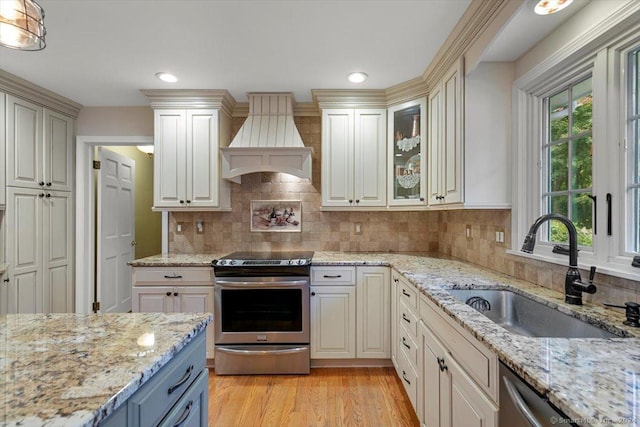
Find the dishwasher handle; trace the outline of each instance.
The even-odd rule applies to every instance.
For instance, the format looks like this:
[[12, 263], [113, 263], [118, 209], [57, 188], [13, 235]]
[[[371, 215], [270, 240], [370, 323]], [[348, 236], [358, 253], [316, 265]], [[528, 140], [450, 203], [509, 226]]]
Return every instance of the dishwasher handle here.
[[532, 427], [543, 427], [527, 405], [521, 395], [518, 391], [516, 387], [510, 379], [505, 376], [502, 377], [508, 394], [517, 409], [530, 425]]

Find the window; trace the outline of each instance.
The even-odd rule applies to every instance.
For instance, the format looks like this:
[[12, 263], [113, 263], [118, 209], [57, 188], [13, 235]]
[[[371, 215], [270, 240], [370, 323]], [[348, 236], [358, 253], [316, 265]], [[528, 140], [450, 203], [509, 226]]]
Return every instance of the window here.
[[[563, 214], [572, 220], [578, 232], [578, 244], [585, 246], [592, 246], [593, 235], [592, 190], [593, 177], [592, 170], [593, 159], [592, 140], [592, 106], [593, 100], [591, 79], [590, 77], [567, 87], [544, 100], [546, 131], [542, 146], [544, 163], [543, 173], [542, 212]], [[546, 240], [555, 243], [567, 243], [569, 237], [565, 226], [554, 220], [548, 228]]]
[[627, 84], [628, 90], [628, 120], [627, 127], [628, 131], [627, 144], [628, 167], [626, 197], [627, 205], [628, 227], [629, 231], [626, 246], [629, 252], [640, 252], [640, 96], [638, 92], [640, 80], [640, 49], [637, 48], [628, 55], [628, 80]]
[[[514, 83], [513, 171], [512, 240], [510, 253], [526, 256], [519, 250], [530, 227], [540, 215], [551, 213], [563, 214], [572, 220], [578, 232], [578, 267], [588, 270], [590, 266], [596, 266], [599, 272], [638, 281], [640, 270], [631, 266], [632, 257], [640, 254], [640, 30], [637, 25], [638, 6], [628, 2], [614, 19], [596, 21], [587, 32], [579, 33], [577, 26], [574, 41], [564, 43], [558, 38], [543, 42], [541, 47], [517, 62], [526, 66]], [[568, 265], [567, 256], [553, 251], [556, 244], [569, 242], [566, 228], [558, 221], [549, 221], [538, 233], [539, 243], [531, 257], [562, 265]], [[548, 55], [552, 48], [553, 53], [540, 63], [540, 54]]]

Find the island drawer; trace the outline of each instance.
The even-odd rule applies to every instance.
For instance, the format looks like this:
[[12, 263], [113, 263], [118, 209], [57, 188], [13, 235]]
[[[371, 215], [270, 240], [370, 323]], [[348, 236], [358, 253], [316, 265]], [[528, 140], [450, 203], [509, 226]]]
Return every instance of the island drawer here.
[[175, 405], [158, 427], [192, 426], [197, 427], [207, 426], [208, 422], [208, 370], [204, 368], [198, 377]]
[[328, 266], [324, 267], [311, 267], [311, 285], [318, 286], [327, 285], [331, 286], [340, 285], [356, 285], [356, 268], [354, 267]]
[[189, 267], [175, 268], [159, 268], [137, 267], [133, 269], [133, 286], [174, 285], [187, 284], [191, 286], [198, 284], [209, 285], [213, 285], [213, 272], [212, 268]]
[[129, 399], [129, 425], [144, 427], [155, 425], [160, 421], [181, 397], [193, 382], [196, 377], [205, 369], [206, 351], [205, 333], [201, 333], [197, 337], [159, 372], [151, 378], [147, 384], [143, 385], [141, 389]]

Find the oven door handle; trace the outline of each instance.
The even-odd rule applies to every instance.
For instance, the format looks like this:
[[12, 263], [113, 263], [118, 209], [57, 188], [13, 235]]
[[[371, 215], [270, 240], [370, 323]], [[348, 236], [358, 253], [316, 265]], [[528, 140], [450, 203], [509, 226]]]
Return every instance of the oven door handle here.
[[254, 350], [238, 349], [234, 349], [223, 347], [216, 347], [216, 351], [223, 353], [248, 356], [258, 356], [271, 355], [294, 354], [303, 352], [308, 351], [308, 347], [299, 347], [282, 349], [272, 350]]
[[237, 281], [225, 280], [215, 279], [215, 285], [220, 286], [226, 288], [246, 288], [250, 287], [254, 288], [258, 287], [263, 288], [271, 288], [294, 287], [306, 286], [309, 282], [306, 280], [276, 281], [274, 282], [267, 281], [261, 282]]

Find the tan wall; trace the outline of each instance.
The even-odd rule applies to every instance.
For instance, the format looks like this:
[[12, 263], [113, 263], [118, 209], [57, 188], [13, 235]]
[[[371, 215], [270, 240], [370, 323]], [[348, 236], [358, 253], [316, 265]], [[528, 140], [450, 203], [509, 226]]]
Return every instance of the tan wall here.
[[135, 239], [137, 243], [135, 249], [135, 254], [134, 259], [157, 254], [161, 252], [161, 213], [150, 211], [153, 204], [153, 159], [133, 146], [110, 146], [104, 148], [123, 155], [135, 161]]
[[153, 136], [153, 110], [147, 106], [141, 106], [139, 107], [85, 107], [81, 109], [76, 122], [76, 134], [80, 136]]

